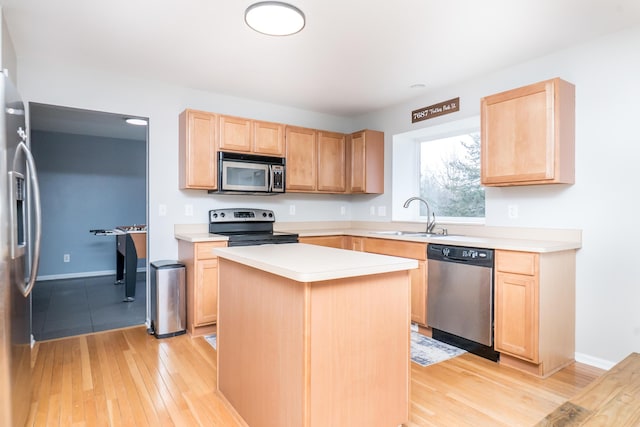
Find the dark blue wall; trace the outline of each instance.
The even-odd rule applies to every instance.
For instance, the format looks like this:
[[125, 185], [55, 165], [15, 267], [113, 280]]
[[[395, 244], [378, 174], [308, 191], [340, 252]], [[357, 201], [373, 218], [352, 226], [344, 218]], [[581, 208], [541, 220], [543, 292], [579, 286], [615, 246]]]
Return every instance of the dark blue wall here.
[[[41, 195], [43, 223], [39, 277], [50, 276], [96, 273], [115, 271], [115, 236], [94, 236], [88, 230], [99, 228], [113, 228], [120, 225], [145, 224], [146, 213], [146, 141], [138, 141], [47, 132], [32, 131], [31, 144], [38, 171]], [[70, 254], [71, 262], [63, 263], [63, 254]]]

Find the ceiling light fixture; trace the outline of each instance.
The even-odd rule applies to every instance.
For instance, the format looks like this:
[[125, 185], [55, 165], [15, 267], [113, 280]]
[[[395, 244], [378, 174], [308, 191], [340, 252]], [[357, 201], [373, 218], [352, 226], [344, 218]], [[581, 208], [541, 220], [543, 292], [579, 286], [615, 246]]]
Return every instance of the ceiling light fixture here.
[[305, 16], [301, 10], [287, 3], [276, 1], [265, 1], [256, 3], [248, 7], [245, 12], [245, 21], [249, 27], [256, 31], [267, 35], [278, 36], [282, 36], [291, 35], [297, 33], [303, 29], [305, 25]]
[[132, 125], [141, 126], [146, 126], [147, 124], [147, 120], [138, 118], [127, 118], [126, 117], [125, 122]]

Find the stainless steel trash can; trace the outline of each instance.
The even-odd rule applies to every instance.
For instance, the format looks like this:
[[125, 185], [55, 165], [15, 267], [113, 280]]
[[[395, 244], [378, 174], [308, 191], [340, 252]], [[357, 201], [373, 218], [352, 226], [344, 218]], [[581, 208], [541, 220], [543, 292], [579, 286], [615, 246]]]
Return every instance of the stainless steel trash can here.
[[164, 338], [184, 334], [186, 330], [185, 265], [177, 261], [169, 260], [160, 260], [151, 263], [150, 297], [151, 331], [157, 338]]

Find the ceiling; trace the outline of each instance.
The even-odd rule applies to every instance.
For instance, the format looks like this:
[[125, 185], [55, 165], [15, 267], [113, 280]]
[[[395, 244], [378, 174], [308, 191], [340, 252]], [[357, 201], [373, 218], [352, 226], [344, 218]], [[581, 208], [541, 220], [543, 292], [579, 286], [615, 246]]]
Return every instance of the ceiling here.
[[[271, 37], [254, 32], [243, 23], [244, 10], [253, 0], [0, 0], [11, 36], [19, 58], [53, 56], [70, 64], [124, 74], [133, 77], [348, 117], [370, 112], [426, 94], [432, 90], [522, 62], [640, 23], [640, 0], [447, 0], [290, 0], [306, 14], [307, 22], [302, 32], [289, 37]], [[415, 84], [423, 84], [423, 88], [410, 88]]]

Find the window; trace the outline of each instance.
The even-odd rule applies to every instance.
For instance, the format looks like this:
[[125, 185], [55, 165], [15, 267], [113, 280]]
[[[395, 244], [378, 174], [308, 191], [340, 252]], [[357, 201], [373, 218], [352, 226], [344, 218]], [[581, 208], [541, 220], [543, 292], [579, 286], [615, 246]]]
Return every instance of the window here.
[[[467, 132], [454, 136], [424, 141], [420, 143], [420, 181], [419, 186], [420, 196], [428, 201], [433, 211], [437, 212], [439, 217], [462, 218], [483, 218], [485, 214], [485, 198], [484, 189], [480, 184], [480, 132]], [[420, 203], [420, 216], [426, 216], [426, 207]]]
[[476, 116], [394, 135], [393, 140], [392, 179], [392, 221], [426, 221], [426, 209], [423, 203], [412, 203], [407, 209], [403, 208], [404, 202], [411, 197], [418, 196], [427, 200], [439, 223], [483, 223], [485, 215], [485, 190], [480, 184], [480, 117]]

